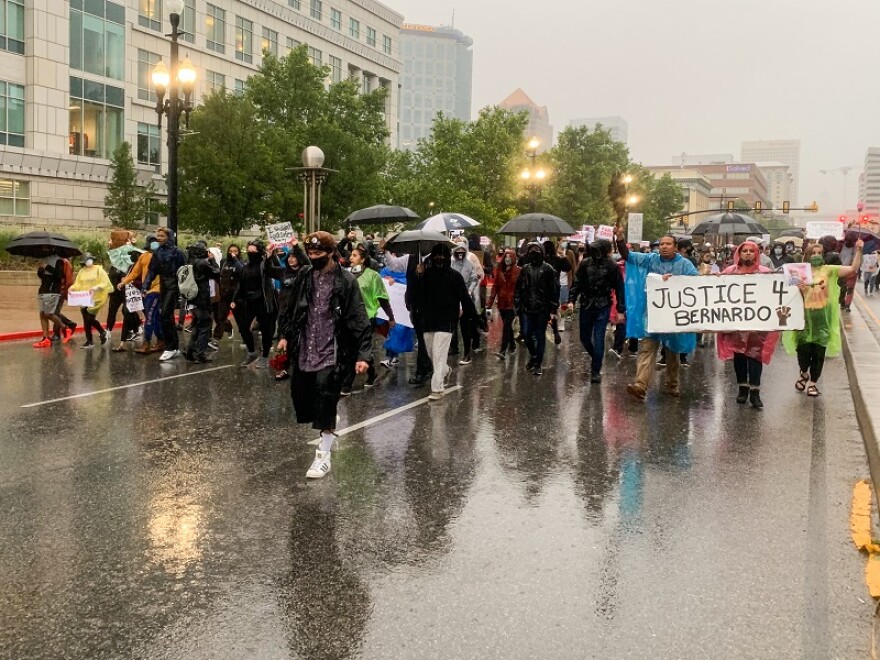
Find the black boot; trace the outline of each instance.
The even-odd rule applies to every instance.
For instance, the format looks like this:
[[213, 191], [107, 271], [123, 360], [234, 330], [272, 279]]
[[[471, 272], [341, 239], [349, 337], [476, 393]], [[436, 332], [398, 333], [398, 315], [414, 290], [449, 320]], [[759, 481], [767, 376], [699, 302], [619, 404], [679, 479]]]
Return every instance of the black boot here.
[[754, 388], [749, 391], [749, 399], [752, 407], [756, 409], [763, 409], [763, 404], [760, 397], [759, 388]]
[[736, 402], [740, 404], [745, 404], [749, 396], [750, 390], [747, 385], [740, 385], [739, 387], [738, 394], [736, 398]]

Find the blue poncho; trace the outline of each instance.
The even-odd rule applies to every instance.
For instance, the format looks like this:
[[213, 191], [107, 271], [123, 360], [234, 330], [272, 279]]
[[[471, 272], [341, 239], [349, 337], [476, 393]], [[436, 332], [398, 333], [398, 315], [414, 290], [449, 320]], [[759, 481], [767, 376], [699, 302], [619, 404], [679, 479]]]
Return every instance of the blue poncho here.
[[644, 254], [630, 251], [626, 263], [626, 275], [625, 288], [627, 321], [626, 325], [627, 337], [641, 339], [646, 337], [658, 341], [664, 346], [676, 353], [690, 353], [696, 349], [696, 333], [675, 333], [647, 334], [647, 301], [646, 286], [648, 273], [698, 276], [697, 270], [691, 262], [678, 253], [671, 259], [662, 259], [658, 253]]

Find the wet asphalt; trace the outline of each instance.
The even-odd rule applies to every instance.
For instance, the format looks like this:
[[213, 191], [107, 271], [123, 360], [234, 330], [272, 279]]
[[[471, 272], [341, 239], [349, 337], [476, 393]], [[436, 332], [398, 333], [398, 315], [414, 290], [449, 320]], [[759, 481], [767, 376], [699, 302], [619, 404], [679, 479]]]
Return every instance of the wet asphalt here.
[[[528, 375], [522, 348], [506, 365], [485, 352], [453, 374], [459, 388], [439, 403], [422, 403], [342, 436], [329, 477], [310, 483], [303, 476], [313, 456], [313, 431], [293, 423], [287, 384], [275, 384], [267, 372], [235, 367], [244, 354], [237, 341], [223, 340], [216, 362], [208, 367], [72, 346], [35, 352], [28, 343], [0, 344], [0, 658], [832, 658], [867, 657], [873, 609], [863, 580], [864, 562], [848, 538], [851, 485], [868, 474], [842, 358], [829, 361], [815, 402], [793, 391], [797, 364], [780, 350], [765, 374], [763, 412], [736, 404], [732, 368], [717, 361], [712, 348], [699, 349], [683, 379], [681, 400], [665, 396], [655, 384], [646, 403], [633, 402], [622, 389], [635, 372], [635, 359], [608, 360], [603, 385], [587, 385], [588, 363], [571, 330], [560, 348], [549, 346], [544, 377]], [[406, 363], [369, 391], [342, 401], [342, 428], [419, 401], [429, 392], [406, 385]], [[154, 380], [160, 381], [52, 403], [44, 401]]]

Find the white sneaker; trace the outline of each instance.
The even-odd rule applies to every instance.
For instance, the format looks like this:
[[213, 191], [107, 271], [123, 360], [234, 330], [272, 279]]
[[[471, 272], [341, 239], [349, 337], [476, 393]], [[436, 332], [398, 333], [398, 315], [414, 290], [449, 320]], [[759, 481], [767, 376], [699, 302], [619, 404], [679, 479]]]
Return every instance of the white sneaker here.
[[431, 392], [427, 398], [432, 401], [436, 401], [442, 399], [444, 395], [444, 391], [441, 391], [437, 392]]
[[392, 364], [391, 359], [385, 359], [380, 362], [380, 365], [387, 369], [391, 369], [392, 368]]
[[323, 452], [319, 450], [316, 450], [315, 458], [306, 474], [306, 478], [315, 479], [323, 478], [331, 470], [331, 451]]
[[180, 350], [165, 350], [161, 355], [159, 359], [160, 362], [164, 362], [180, 356]]

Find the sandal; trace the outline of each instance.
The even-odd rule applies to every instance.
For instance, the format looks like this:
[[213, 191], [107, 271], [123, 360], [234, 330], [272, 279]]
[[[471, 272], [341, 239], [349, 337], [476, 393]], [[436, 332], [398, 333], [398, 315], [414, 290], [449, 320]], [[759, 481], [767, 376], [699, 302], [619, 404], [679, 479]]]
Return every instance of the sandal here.
[[802, 392], [806, 389], [806, 385], [809, 379], [809, 374], [801, 374], [795, 384], [795, 389], [800, 392]]
[[275, 375], [275, 380], [280, 382], [281, 381], [287, 380], [289, 377], [289, 372], [286, 370], [282, 370]]
[[811, 385], [807, 388], [806, 392], [807, 396], [813, 397], [817, 397], [821, 394], [817, 388], [816, 385]]
[[112, 352], [124, 352], [127, 350], [124, 345], [121, 344], [111, 349]]

